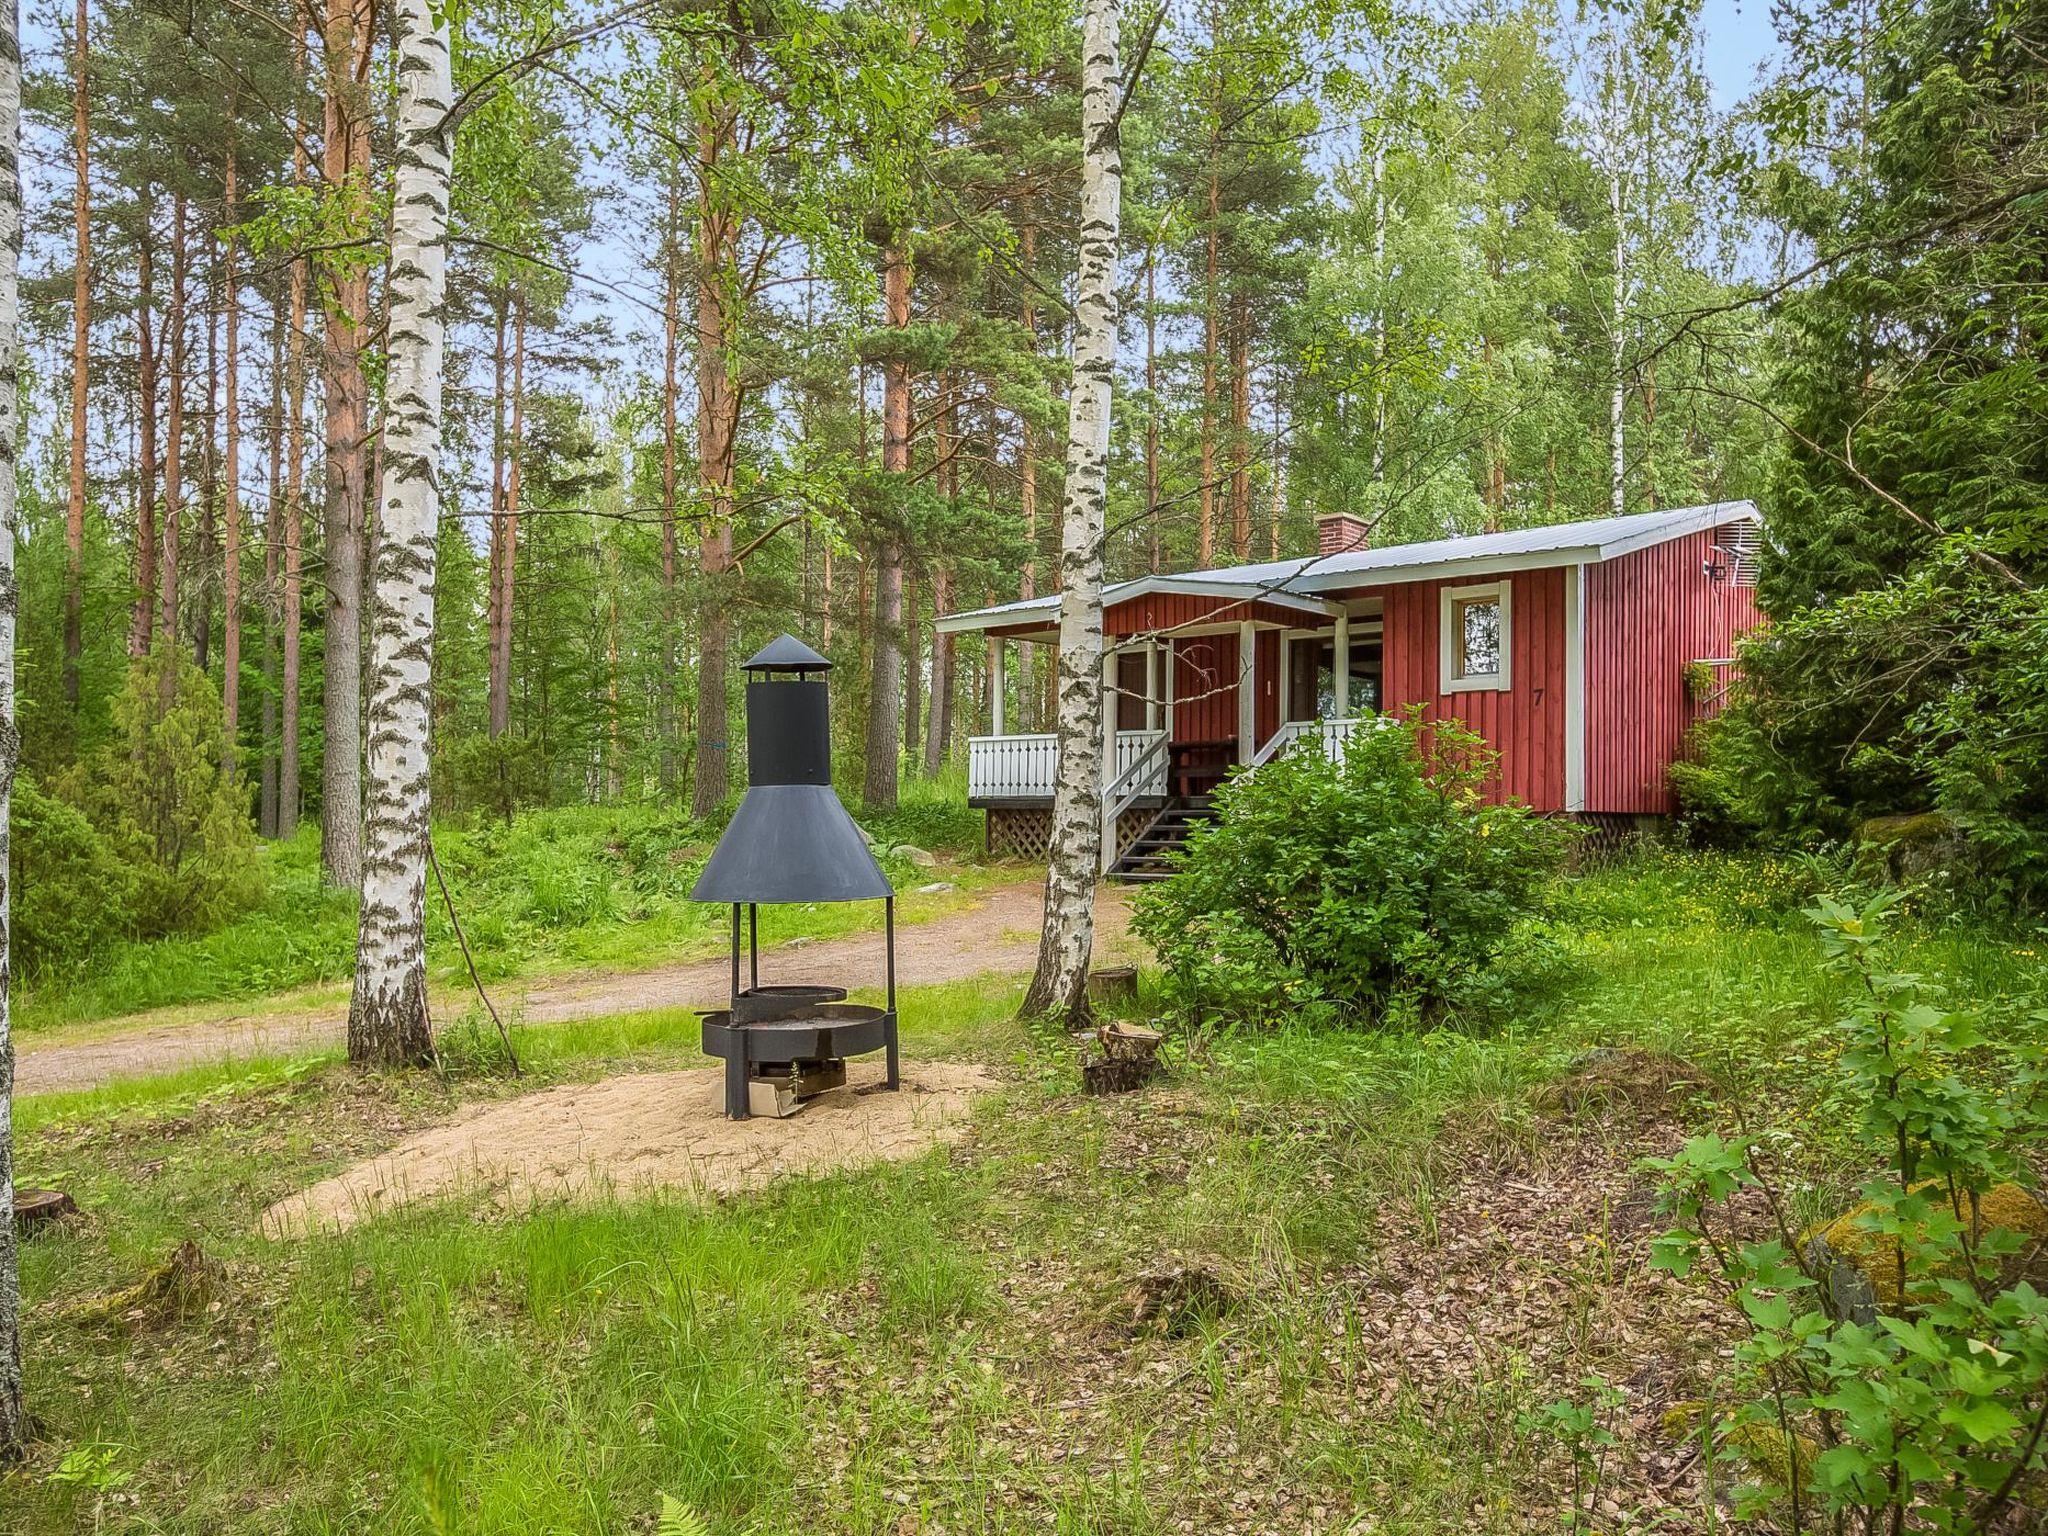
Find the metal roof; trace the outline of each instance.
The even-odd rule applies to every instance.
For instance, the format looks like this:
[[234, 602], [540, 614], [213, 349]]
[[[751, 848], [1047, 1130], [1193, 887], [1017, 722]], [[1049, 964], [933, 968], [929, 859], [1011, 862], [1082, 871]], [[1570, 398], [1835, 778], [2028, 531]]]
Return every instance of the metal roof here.
[[[1417, 579], [1600, 562], [1705, 529], [1739, 521], [1761, 522], [1755, 503], [1743, 500], [1373, 548], [1353, 552], [1147, 577], [1106, 586], [1104, 607], [1159, 591], [1298, 604], [1318, 612], [1317, 594]], [[983, 630], [1057, 615], [1059, 597], [1055, 594], [944, 616], [936, 625], [941, 632]]]

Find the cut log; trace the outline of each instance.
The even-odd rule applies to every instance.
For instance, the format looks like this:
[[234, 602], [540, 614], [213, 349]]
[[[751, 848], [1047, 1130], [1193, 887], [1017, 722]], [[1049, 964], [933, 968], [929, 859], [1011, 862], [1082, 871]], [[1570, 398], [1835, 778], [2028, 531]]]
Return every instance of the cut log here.
[[61, 1218], [77, 1214], [76, 1202], [66, 1193], [54, 1190], [20, 1188], [14, 1192], [13, 1219], [17, 1231], [25, 1235]]

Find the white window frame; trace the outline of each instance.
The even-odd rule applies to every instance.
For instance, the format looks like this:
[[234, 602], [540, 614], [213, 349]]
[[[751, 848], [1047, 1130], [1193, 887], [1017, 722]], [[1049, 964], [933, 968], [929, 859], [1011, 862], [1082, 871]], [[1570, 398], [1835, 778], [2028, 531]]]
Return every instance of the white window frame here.
[[[1498, 581], [1440, 589], [1439, 659], [1441, 693], [1508, 691], [1512, 688], [1513, 643], [1512, 610], [1512, 580], [1504, 578]], [[1458, 649], [1463, 639], [1454, 622], [1459, 604], [1476, 600], [1496, 600], [1500, 610], [1500, 663], [1497, 673], [1461, 678], [1457, 676]]]

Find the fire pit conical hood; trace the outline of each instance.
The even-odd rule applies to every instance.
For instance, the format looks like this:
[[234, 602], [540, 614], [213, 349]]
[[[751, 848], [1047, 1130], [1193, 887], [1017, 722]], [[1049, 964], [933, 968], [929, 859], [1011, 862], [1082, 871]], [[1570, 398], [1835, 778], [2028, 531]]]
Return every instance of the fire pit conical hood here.
[[747, 661], [748, 789], [692, 892], [693, 900], [733, 903], [830, 902], [889, 898], [894, 892], [858, 828], [831, 786], [829, 704], [823, 675], [831, 664], [793, 636], [783, 635]]

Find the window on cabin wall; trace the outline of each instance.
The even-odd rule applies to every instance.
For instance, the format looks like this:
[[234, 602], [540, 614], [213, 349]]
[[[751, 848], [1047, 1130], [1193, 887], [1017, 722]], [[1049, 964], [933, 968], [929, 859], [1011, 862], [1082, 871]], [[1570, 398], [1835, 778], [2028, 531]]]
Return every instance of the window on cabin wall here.
[[1511, 685], [1512, 645], [1511, 581], [1442, 589], [1440, 623], [1441, 692], [1507, 690]]

